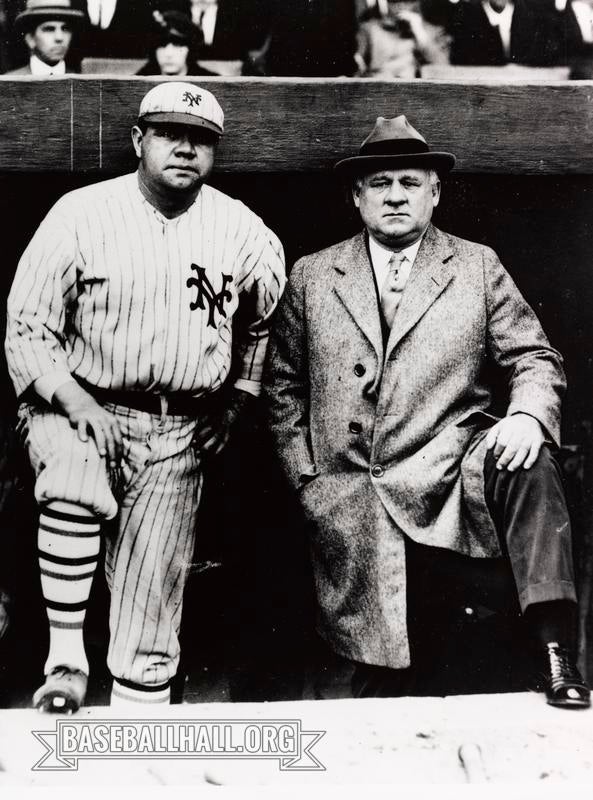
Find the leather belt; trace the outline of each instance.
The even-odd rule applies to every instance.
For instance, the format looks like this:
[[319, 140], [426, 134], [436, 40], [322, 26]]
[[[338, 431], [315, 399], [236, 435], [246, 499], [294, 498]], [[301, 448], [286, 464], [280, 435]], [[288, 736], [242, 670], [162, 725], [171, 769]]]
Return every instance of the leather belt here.
[[155, 394], [149, 392], [105, 389], [93, 386], [77, 378], [83, 389], [87, 390], [100, 404], [109, 403], [119, 405], [160, 416], [167, 415], [191, 416], [197, 417], [221, 407], [222, 398], [219, 392], [213, 392], [197, 398], [186, 393]]

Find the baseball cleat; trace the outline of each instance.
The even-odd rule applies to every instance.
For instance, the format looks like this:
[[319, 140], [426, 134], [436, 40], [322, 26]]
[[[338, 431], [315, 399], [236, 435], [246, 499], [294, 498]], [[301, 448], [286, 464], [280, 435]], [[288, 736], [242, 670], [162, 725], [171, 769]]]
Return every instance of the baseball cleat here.
[[83, 671], [63, 665], [59, 665], [53, 668], [46, 677], [46, 681], [35, 693], [33, 699], [33, 706], [42, 712], [48, 713], [71, 714], [79, 710], [84, 701], [87, 688], [88, 677]]

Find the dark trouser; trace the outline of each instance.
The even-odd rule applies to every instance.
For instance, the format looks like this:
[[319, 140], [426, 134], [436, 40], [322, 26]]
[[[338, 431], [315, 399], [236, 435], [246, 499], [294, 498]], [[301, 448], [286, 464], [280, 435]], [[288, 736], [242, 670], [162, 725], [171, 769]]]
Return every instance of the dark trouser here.
[[529, 470], [497, 471], [493, 455], [489, 451], [484, 464], [485, 498], [500, 541], [503, 558], [473, 558], [451, 551], [406, 540], [406, 555], [408, 615], [412, 669], [396, 670], [357, 663], [328, 652], [327, 646], [321, 645], [321, 669], [313, 680], [312, 695], [318, 697], [387, 696], [407, 693], [414, 679], [415, 656], [422, 648], [417, 645], [417, 638], [422, 636], [421, 621], [429, 617], [441, 587], [446, 587], [448, 603], [464, 603], [469, 595], [474, 603], [495, 611], [509, 614], [557, 601], [576, 602], [570, 525], [559, 466], [549, 448], [544, 446], [535, 464]]
[[[503, 559], [472, 558], [450, 551], [406, 542], [407, 558], [412, 561], [415, 572], [425, 573], [428, 580], [432, 574], [454, 576], [463, 584], [472, 589], [473, 596], [489, 608], [498, 611], [511, 611], [517, 600], [523, 613], [529, 605], [548, 601], [565, 600], [576, 601], [570, 524], [559, 465], [548, 447], [543, 447], [534, 466], [527, 470], [521, 468], [513, 472], [497, 470], [491, 450], [487, 455], [484, 464], [485, 498], [499, 538]], [[513, 593], [511, 580], [517, 589]]]

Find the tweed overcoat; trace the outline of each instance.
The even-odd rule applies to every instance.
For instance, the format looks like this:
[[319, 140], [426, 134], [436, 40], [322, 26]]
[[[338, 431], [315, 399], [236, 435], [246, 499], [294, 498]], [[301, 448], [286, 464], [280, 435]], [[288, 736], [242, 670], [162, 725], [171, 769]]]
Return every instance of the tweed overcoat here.
[[500, 556], [499, 544], [484, 498], [485, 433], [495, 420], [490, 411], [493, 393], [487, 377], [493, 368], [503, 376], [508, 393], [508, 413], [525, 412], [539, 419], [554, 444], [559, 441], [560, 401], [565, 385], [561, 356], [549, 344], [536, 317], [491, 249], [441, 232], [431, 225], [425, 234], [404, 291], [387, 343], [383, 343], [379, 306], [364, 234], [297, 261], [292, 271], [271, 338], [265, 384], [272, 433], [283, 467], [311, 525], [311, 550], [318, 602], [318, 629], [338, 653], [359, 662], [402, 668], [410, 665], [406, 623], [405, 534], [420, 543], [448, 549], [474, 557]]

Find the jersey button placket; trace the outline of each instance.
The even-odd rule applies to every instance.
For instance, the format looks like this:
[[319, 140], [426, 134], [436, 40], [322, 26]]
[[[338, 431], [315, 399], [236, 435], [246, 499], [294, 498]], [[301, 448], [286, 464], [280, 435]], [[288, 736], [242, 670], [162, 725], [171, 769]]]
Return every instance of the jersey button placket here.
[[[168, 313], [168, 270], [169, 272], [167, 237], [167, 225], [164, 219], [155, 211], [155, 221], [159, 235], [159, 252], [155, 260], [155, 267], [156, 273], [155, 278], [157, 287], [157, 299], [162, 300], [162, 306], [157, 302], [157, 317], [154, 321], [155, 331], [154, 341], [152, 343], [153, 352], [152, 363], [152, 370], [154, 378], [157, 383], [161, 380], [164, 368], [166, 340], [166, 329]], [[158, 311], [158, 307], [162, 308], [162, 316]]]

